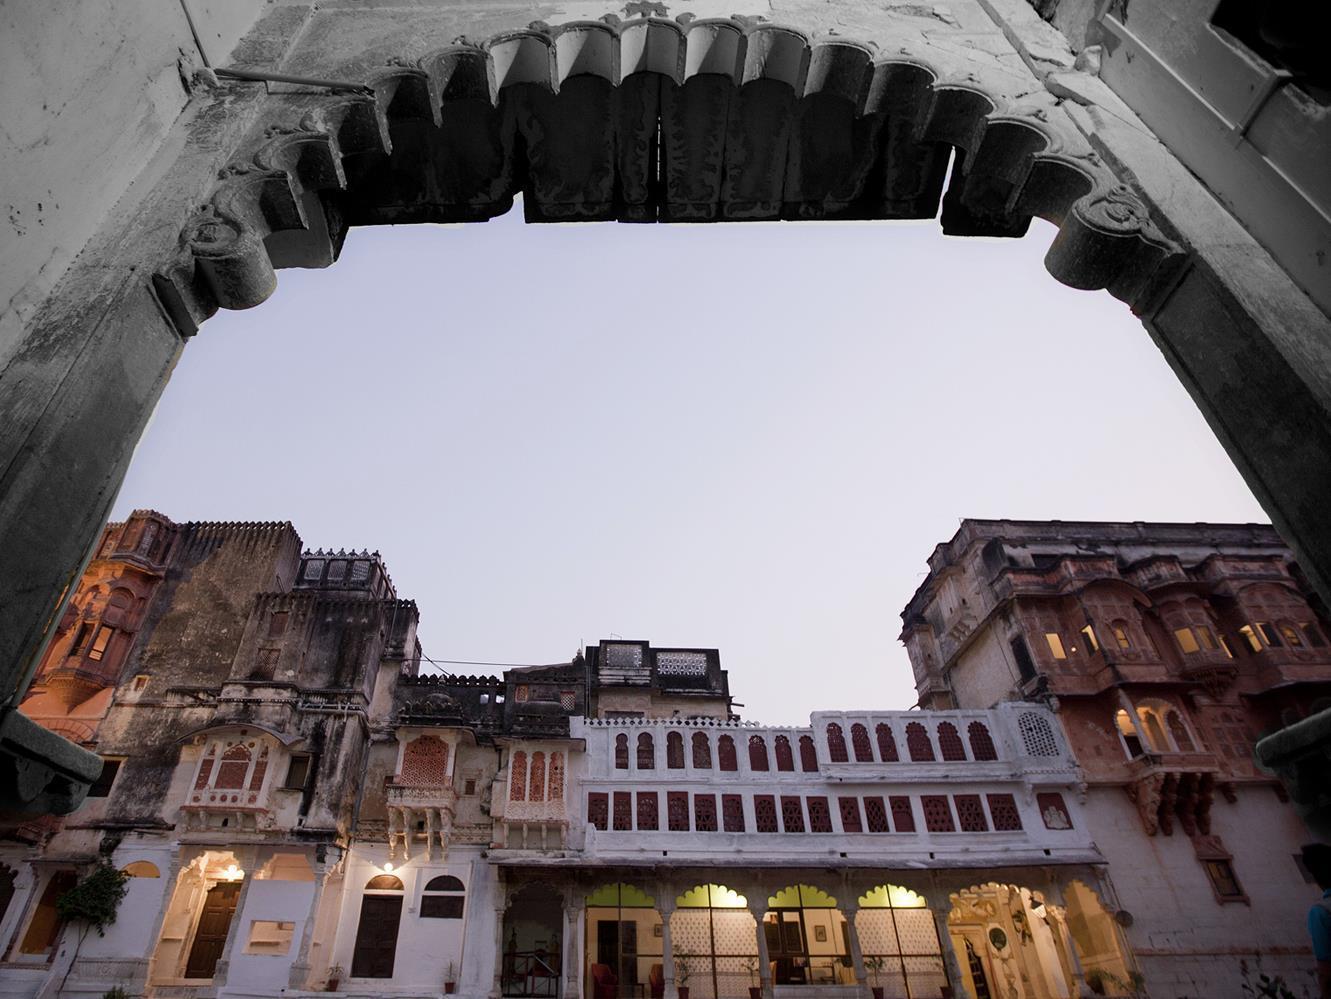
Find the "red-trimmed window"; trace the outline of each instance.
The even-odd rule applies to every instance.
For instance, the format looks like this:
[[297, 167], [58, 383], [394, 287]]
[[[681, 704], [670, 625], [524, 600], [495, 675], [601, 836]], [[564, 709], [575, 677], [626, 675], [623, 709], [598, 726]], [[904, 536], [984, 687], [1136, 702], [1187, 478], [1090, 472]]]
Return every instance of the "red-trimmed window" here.
[[979, 721], [972, 721], [968, 727], [968, 737], [973, 758], [977, 761], [992, 761], [998, 758], [996, 748], [991, 735], [986, 725]]
[[685, 765], [684, 758], [684, 748], [682, 735], [676, 731], [672, 731], [667, 734], [667, 741], [666, 752], [668, 769], [684, 769]]
[[659, 810], [658, 796], [656, 792], [637, 792], [636, 800], [637, 808], [637, 830], [642, 831], [654, 831], [659, 829]]
[[715, 794], [694, 794], [694, 829], [698, 832], [717, 832], [717, 811]]
[[1019, 812], [1013, 794], [989, 794], [987, 797], [994, 830], [999, 831], [1019, 831], [1023, 828]]
[[695, 732], [692, 736], [692, 761], [694, 769], [712, 769], [712, 764], [710, 744], [707, 734], [702, 732]]
[[776, 735], [774, 742], [774, 752], [777, 770], [788, 772], [794, 770], [794, 764], [792, 748], [788, 736], [784, 735]]
[[807, 805], [809, 821], [809, 831], [815, 833], [832, 833], [833, 829], [828, 798], [821, 796], [807, 798]]
[[613, 792], [613, 827], [615, 831], [632, 831], [632, 802], [630, 792], [617, 792]]
[[867, 728], [863, 724], [855, 723], [851, 729], [852, 746], [856, 762], [874, 762], [871, 744]]
[[723, 829], [727, 832], [745, 832], [745, 825], [742, 795], [726, 794], [722, 796]]
[[927, 731], [920, 722], [912, 722], [907, 725], [907, 745], [911, 761], [917, 762], [932, 761], [936, 759]]
[[799, 796], [782, 796], [781, 801], [783, 828], [786, 833], [803, 833], [805, 829], [802, 801]]
[[522, 801], [526, 799], [527, 776], [527, 754], [522, 749], [514, 752], [511, 766], [510, 787], [509, 800], [514, 801]]
[[854, 833], [862, 832], [863, 828], [858, 799], [852, 796], [843, 796], [838, 798], [838, 802], [843, 832]]
[[770, 769], [766, 741], [762, 736], [755, 734], [750, 736], [748, 743], [750, 770], [757, 772], [765, 772]]
[[880, 758], [884, 762], [899, 762], [899, 754], [894, 734], [890, 726], [885, 723], [879, 723], [875, 729]]
[[802, 735], [799, 740], [801, 766], [802, 772], [818, 772], [818, 765], [816, 748], [813, 738], [808, 735]]
[[605, 831], [608, 826], [609, 799], [607, 793], [599, 792], [588, 793], [587, 815], [588, 820], [597, 830]]
[[916, 826], [910, 796], [890, 796], [890, 804], [894, 828], [898, 833], [916, 832]]
[[718, 738], [717, 750], [719, 769], [724, 772], [732, 772], [737, 771], [737, 755], [733, 738], [729, 735], [723, 735]]
[[639, 734], [637, 742], [636, 762], [638, 770], [655, 769], [655, 757], [654, 740], [651, 734], [645, 732]]
[[868, 832], [873, 833], [886, 833], [891, 831], [889, 826], [883, 798], [879, 796], [871, 796], [864, 799], [864, 806]]
[[777, 820], [777, 811], [774, 795], [756, 795], [754, 801], [756, 831], [763, 833], [774, 833], [779, 831]]
[[988, 825], [980, 795], [954, 795], [954, 802], [961, 831], [968, 832], [988, 832]]
[[840, 725], [836, 723], [828, 723], [826, 730], [830, 761], [834, 763], [841, 763], [849, 761], [846, 742], [843, 731]]
[[921, 799], [927, 830], [931, 832], [949, 833], [956, 831], [948, 798], [944, 795], [923, 795]]
[[950, 722], [939, 723], [938, 730], [938, 738], [939, 746], [943, 760], [951, 762], [963, 761], [967, 759], [964, 746], [957, 728]]
[[686, 832], [690, 830], [689, 819], [689, 811], [688, 792], [678, 791], [667, 792], [668, 830], [676, 832]]

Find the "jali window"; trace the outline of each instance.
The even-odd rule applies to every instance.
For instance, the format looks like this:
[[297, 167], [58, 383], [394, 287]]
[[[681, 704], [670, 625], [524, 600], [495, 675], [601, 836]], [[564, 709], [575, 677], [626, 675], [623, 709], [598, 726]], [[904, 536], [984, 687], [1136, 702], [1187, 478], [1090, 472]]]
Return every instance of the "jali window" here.
[[830, 761], [834, 763], [842, 763], [850, 761], [843, 730], [839, 724], [829, 723], [826, 729], [829, 755]]
[[938, 725], [938, 735], [939, 747], [944, 761], [954, 762], [966, 760], [965, 749], [957, 729], [952, 723], [944, 721]]
[[712, 794], [694, 794], [694, 830], [700, 832], [717, 832], [717, 818], [716, 797]]
[[745, 832], [745, 822], [743, 808], [743, 799], [741, 795], [725, 794], [722, 798], [722, 809], [723, 827], [725, 832]]
[[597, 830], [605, 831], [608, 827], [608, 813], [609, 809], [608, 794], [601, 792], [593, 792], [588, 794], [587, 814], [588, 820]]
[[972, 721], [968, 727], [968, 737], [973, 758], [978, 761], [989, 761], [998, 760], [996, 748], [990, 733], [985, 724], [979, 721]]
[[783, 826], [786, 833], [801, 833], [805, 830], [802, 802], [799, 796], [783, 796], [781, 802]]
[[637, 792], [637, 830], [642, 831], [654, 831], [659, 828], [658, 805], [658, 797], [656, 792]]
[[879, 723], [875, 730], [880, 757], [883, 762], [897, 762], [900, 758], [894, 734], [890, 726], [884, 723]]
[[711, 769], [712, 765], [710, 745], [708, 737], [704, 732], [695, 732], [692, 736], [692, 761], [694, 769]]
[[762, 833], [775, 833], [779, 831], [778, 827], [776, 805], [774, 796], [768, 795], [756, 795], [754, 801], [756, 831]]
[[929, 832], [955, 832], [956, 829], [948, 799], [945, 795], [923, 795], [921, 800], [925, 818], [926, 827]]
[[632, 831], [632, 807], [631, 794], [627, 792], [613, 792], [613, 827], [615, 831]]
[[689, 831], [689, 815], [688, 792], [683, 792], [672, 791], [667, 793], [668, 831], [683, 832]]
[[873, 753], [867, 728], [862, 724], [857, 723], [852, 726], [851, 732], [852, 738], [852, 746], [856, 762], [873, 762]]
[[738, 770], [736, 749], [733, 738], [729, 735], [721, 735], [718, 740], [718, 759], [719, 769], [724, 772], [733, 772]]
[[789, 738], [785, 735], [776, 735], [774, 742], [774, 752], [778, 771], [794, 771], [793, 753]]
[[833, 829], [828, 799], [822, 796], [808, 797], [807, 803], [809, 822], [809, 830], [814, 833], [832, 833]]
[[865, 814], [868, 831], [872, 833], [886, 833], [891, 831], [888, 823], [887, 814], [882, 796], [871, 796], [864, 799]]
[[838, 803], [843, 832], [856, 833], [863, 831], [858, 799], [854, 797], [838, 797]]

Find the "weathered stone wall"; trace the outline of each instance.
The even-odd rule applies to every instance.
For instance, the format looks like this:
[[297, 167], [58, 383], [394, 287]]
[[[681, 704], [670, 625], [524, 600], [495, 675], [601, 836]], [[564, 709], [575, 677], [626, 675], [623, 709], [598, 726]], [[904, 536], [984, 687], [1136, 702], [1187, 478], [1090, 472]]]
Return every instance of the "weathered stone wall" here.
[[[189, 79], [202, 64], [180, 2], [108, 3], [97, 0], [44, 0], [40, 3], [11, 3], [0, 10], [0, 93], [4, 94], [0, 135], [0, 177], [4, 177], [4, 217], [0, 238], [0, 365], [12, 352], [28, 320], [119, 199], [127, 192], [168, 138], [171, 127], [190, 98]], [[210, 59], [225, 63], [240, 37], [250, 29], [271, 0], [188, 0]]]

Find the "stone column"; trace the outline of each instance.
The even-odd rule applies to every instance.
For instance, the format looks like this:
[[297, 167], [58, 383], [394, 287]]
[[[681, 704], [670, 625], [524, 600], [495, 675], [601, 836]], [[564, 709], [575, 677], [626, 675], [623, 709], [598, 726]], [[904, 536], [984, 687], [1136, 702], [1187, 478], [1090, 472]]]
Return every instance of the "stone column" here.
[[336, 865], [316, 862], [314, 866], [314, 890], [305, 921], [302, 927], [302, 933], [296, 955], [289, 969], [289, 988], [297, 991], [309, 988], [311, 974], [310, 951], [326, 885]]
[[1144, 754], [1154, 752], [1153, 745], [1147, 736], [1135, 707], [1122, 687], [1117, 687], [1116, 691], [1120, 705], [1127, 713], [1131, 721]]
[[760, 985], [765, 999], [773, 999], [774, 994], [771, 970], [771, 963], [764, 926], [764, 918], [768, 910], [765, 888], [758, 887], [750, 889], [750, 903], [749, 910], [756, 920], [756, 937], [758, 956]]
[[216, 965], [212, 987], [220, 992], [226, 982], [232, 957], [243, 936], [242, 926], [245, 922], [245, 909], [249, 890], [262, 863], [272, 856], [272, 849], [266, 849], [262, 851], [265, 855], [264, 861], [260, 860], [260, 847], [251, 847], [247, 849], [238, 848], [234, 851], [238, 864], [245, 870], [233, 915], [228, 931], [222, 954]]
[[490, 999], [500, 999], [503, 993], [502, 979], [504, 955], [504, 944], [503, 935], [504, 917], [508, 907], [506, 886], [501, 883], [497, 886], [498, 898], [494, 904], [494, 914], [495, 922], [493, 934], [494, 948], [494, 972], [492, 985], [490, 993]]
[[664, 982], [664, 999], [678, 999], [678, 992], [675, 971], [672, 936], [671, 920], [676, 908], [672, 890], [663, 886], [658, 897], [658, 910], [662, 919], [662, 966]]
[[1076, 945], [1067, 922], [1066, 898], [1062, 883], [1050, 872], [1047, 877], [1051, 898], [1061, 911], [1055, 918], [1057, 931], [1055, 935], [1067, 958], [1072, 980], [1071, 995], [1082, 996], [1088, 992], [1085, 976]]
[[858, 900], [842, 903], [840, 908], [847, 921], [847, 936], [855, 979], [863, 999], [870, 999], [871, 995], [856, 923], [856, 917], [859, 910]]
[[566, 895], [564, 945], [564, 966], [562, 974], [562, 999], [581, 999], [581, 985], [580, 974], [583, 962], [582, 933], [585, 922], [585, 897], [579, 887], [575, 886]]
[[953, 948], [948, 925], [948, 917], [951, 907], [949, 893], [945, 888], [940, 886], [935, 875], [931, 887], [924, 893], [929, 908], [933, 916], [940, 946], [940, 951], [944, 964], [947, 977], [954, 994], [959, 995], [965, 980], [958, 958]]

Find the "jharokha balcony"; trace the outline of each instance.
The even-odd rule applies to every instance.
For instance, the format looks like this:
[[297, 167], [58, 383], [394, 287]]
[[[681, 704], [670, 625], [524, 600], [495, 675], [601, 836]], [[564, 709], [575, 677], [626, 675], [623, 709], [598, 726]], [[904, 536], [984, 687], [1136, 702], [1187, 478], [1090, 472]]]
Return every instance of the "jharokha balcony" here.
[[396, 858], [400, 846], [403, 859], [411, 859], [414, 844], [423, 840], [424, 853], [427, 860], [432, 859], [437, 845], [441, 859], [446, 858], [449, 837], [453, 827], [457, 798], [451, 777], [442, 778], [439, 783], [426, 785], [403, 782], [400, 775], [386, 787], [387, 831], [391, 857]]

